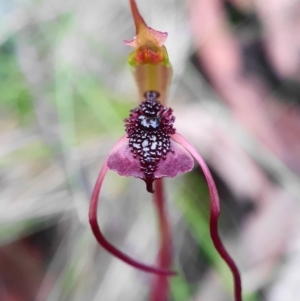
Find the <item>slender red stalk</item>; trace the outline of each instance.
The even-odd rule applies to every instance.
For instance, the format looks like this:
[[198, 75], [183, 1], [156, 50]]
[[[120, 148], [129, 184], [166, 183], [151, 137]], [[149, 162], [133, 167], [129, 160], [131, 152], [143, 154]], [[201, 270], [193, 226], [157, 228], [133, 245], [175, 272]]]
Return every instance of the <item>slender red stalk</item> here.
[[[162, 268], [157, 268], [153, 266], [143, 264], [135, 260], [119, 250], [107, 241], [102, 233], [98, 224], [97, 218], [97, 214], [98, 202], [100, 191], [103, 181], [108, 170], [107, 163], [107, 159], [103, 165], [100, 172], [95, 185], [91, 199], [89, 214], [89, 221], [93, 232], [95, 237], [100, 245], [106, 250], [121, 260], [132, 266], [145, 272], [153, 273], [159, 275], [163, 275], [167, 276], [176, 275], [176, 272], [172, 271]], [[124, 135], [115, 146], [114, 149], [127, 137]]]
[[[155, 190], [153, 200], [157, 210], [158, 220], [159, 227], [161, 235], [161, 246], [158, 258], [160, 268], [167, 269], [171, 266], [171, 242], [170, 231], [166, 214], [165, 209], [165, 198], [163, 186], [163, 179], [159, 179], [154, 182], [155, 186]], [[168, 277], [159, 275], [155, 277], [150, 301], [168, 301], [169, 290]]]
[[231, 271], [233, 275], [234, 281], [234, 287], [235, 301], [242, 301], [241, 286], [241, 279], [239, 271], [236, 265], [226, 250], [219, 236], [218, 231], [218, 219], [220, 212], [220, 204], [217, 189], [212, 176], [206, 164], [201, 156], [198, 152], [181, 134], [175, 133], [171, 138], [183, 146], [196, 160], [203, 171], [205, 177], [208, 185], [210, 196], [210, 231], [211, 237], [215, 247], [220, 255], [224, 260], [227, 264]]

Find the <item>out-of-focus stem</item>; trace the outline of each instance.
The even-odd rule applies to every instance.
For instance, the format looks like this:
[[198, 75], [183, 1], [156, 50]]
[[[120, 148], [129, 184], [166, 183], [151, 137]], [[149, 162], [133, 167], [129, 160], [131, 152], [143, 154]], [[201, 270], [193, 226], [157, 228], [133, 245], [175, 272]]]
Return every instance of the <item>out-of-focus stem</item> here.
[[[163, 179], [159, 179], [154, 182], [155, 186], [153, 199], [157, 212], [159, 229], [161, 235], [160, 239], [161, 243], [160, 251], [158, 256], [158, 260], [159, 268], [164, 269], [168, 269], [171, 265], [171, 240], [170, 231], [166, 214], [165, 209], [165, 198], [163, 186]], [[159, 275], [154, 278], [150, 301], [167, 301], [168, 299], [169, 290], [168, 277], [166, 276]]]

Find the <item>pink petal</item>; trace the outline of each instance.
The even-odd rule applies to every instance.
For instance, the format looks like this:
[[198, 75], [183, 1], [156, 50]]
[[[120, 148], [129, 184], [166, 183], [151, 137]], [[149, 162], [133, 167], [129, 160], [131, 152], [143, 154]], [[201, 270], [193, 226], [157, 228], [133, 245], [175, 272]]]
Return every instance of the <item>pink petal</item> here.
[[141, 170], [141, 167], [139, 159], [134, 157], [130, 147], [129, 146], [129, 139], [124, 137], [124, 138], [120, 144], [116, 145], [113, 150], [109, 155], [108, 159], [107, 160], [107, 165], [109, 169], [116, 171], [119, 175], [124, 176], [132, 176], [138, 178], [144, 179], [145, 178], [144, 174]]
[[208, 185], [210, 196], [210, 231], [211, 237], [215, 247], [220, 255], [224, 260], [227, 264], [233, 274], [234, 282], [235, 297], [235, 301], [242, 301], [241, 288], [241, 279], [239, 271], [236, 265], [233, 260], [228, 253], [223, 245], [218, 233], [218, 219], [220, 212], [220, 204], [217, 189], [212, 176], [206, 164], [203, 159], [197, 151], [181, 134], [175, 133], [171, 138], [176, 141], [184, 147], [195, 159], [198, 163], [202, 170], [206, 179]]
[[[158, 164], [158, 168], [154, 174], [154, 179], [165, 177], [169, 177], [174, 178], [179, 174], [191, 171], [194, 165], [194, 161], [192, 157], [189, 152], [184, 149], [181, 145], [176, 142], [171, 140], [171, 148], [175, 151], [168, 153], [165, 160], [162, 158]], [[131, 176], [145, 180], [145, 176], [141, 169], [140, 161], [138, 157], [135, 158], [129, 146], [128, 139], [124, 139], [122, 143], [117, 146], [110, 154], [107, 161], [107, 165], [109, 169], [116, 171], [119, 175], [124, 176]]]
[[175, 151], [173, 152], [169, 152], [165, 160], [161, 159], [161, 160], [158, 165], [157, 171], [155, 173], [155, 178], [169, 177], [173, 178], [177, 176], [177, 175], [181, 173], [185, 173], [191, 171], [194, 165], [194, 161], [192, 157], [189, 152], [178, 143], [171, 139], [171, 148]]

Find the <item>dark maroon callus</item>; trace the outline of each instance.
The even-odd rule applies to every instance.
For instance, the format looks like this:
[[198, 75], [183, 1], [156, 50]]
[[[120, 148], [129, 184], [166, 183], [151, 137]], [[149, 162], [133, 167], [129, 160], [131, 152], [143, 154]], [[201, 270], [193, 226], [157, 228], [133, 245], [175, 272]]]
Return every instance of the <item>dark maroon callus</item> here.
[[129, 118], [125, 119], [125, 127], [127, 134], [127, 141], [112, 151], [108, 159], [108, 167], [113, 170], [117, 171], [121, 175], [138, 177], [146, 181], [147, 191], [153, 192], [152, 184], [155, 179], [163, 177], [173, 177], [180, 173], [186, 172], [191, 170], [193, 166], [193, 160], [189, 153], [174, 141], [171, 141], [171, 136], [176, 133], [173, 125], [175, 118], [172, 114], [172, 109], [162, 106], [159, 101], [159, 93], [154, 91], [149, 91], [145, 93], [145, 100], [136, 108], [132, 110]]
[[125, 119], [125, 127], [129, 140], [129, 144], [135, 157], [139, 159], [141, 167], [141, 170], [144, 174], [148, 192], [153, 192], [152, 183], [155, 178], [154, 174], [161, 159], [166, 159], [166, 156], [169, 151], [173, 151], [170, 146], [170, 136], [176, 132], [173, 126], [175, 119], [172, 115], [172, 109], [167, 108], [162, 106], [158, 100], [159, 93], [154, 91], [149, 91], [144, 94], [146, 99], [137, 108], [132, 110], [129, 118]]
[[[127, 134], [130, 139], [129, 143], [133, 150], [134, 154], [144, 158], [145, 162], [152, 161], [158, 161], [161, 157], [165, 158], [168, 151], [170, 151], [170, 136], [175, 133], [173, 125], [175, 118], [172, 114], [172, 109], [163, 107], [158, 100], [159, 94], [158, 92], [150, 91], [145, 93], [146, 100], [141, 103], [140, 106], [132, 110], [129, 118], [125, 119], [125, 126]], [[142, 164], [146, 164], [145, 169], [146, 173], [149, 166], [148, 162]]]

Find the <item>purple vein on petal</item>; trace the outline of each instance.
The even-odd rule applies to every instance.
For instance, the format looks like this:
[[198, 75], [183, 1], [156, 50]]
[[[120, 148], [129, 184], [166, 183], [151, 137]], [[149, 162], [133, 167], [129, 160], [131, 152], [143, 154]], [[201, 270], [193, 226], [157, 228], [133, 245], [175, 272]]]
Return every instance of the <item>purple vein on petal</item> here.
[[[102, 233], [98, 224], [97, 216], [97, 212], [99, 196], [102, 184], [108, 169], [107, 162], [107, 158], [102, 167], [96, 182], [91, 199], [89, 214], [89, 221], [93, 232], [95, 237], [100, 245], [107, 251], [121, 260], [132, 266], [145, 272], [152, 273], [160, 275], [166, 275], [170, 276], [172, 275], [176, 275], [176, 272], [165, 269], [163, 269], [141, 263], [130, 257], [116, 248], [112, 244], [108, 242]], [[113, 149], [113, 150], [117, 147], [127, 138], [125, 134], [116, 144]]]
[[235, 301], [242, 301], [242, 297], [241, 292], [242, 291], [241, 284], [241, 280], [240, 273], [236, 265], [233, 260], [228, 253], [223, 245], [218, 233], [218, 219], [220, 212], [220, 205], [219, 198], [216, 186], [212, 176], [205, 162], [201, 156], [198, 152], [183, 136], [176, 132], [171, 138], [183, 146], [195, 159], [198, 163], [202, 170], [206, 179], [208, 185], [210, 197], [211, 214], [210, 215], [210, 231], [211, 237], [215, 247], [220, 255], [224, 260], [227, 264], [232, 272], [234, 280], [234, 287]]

